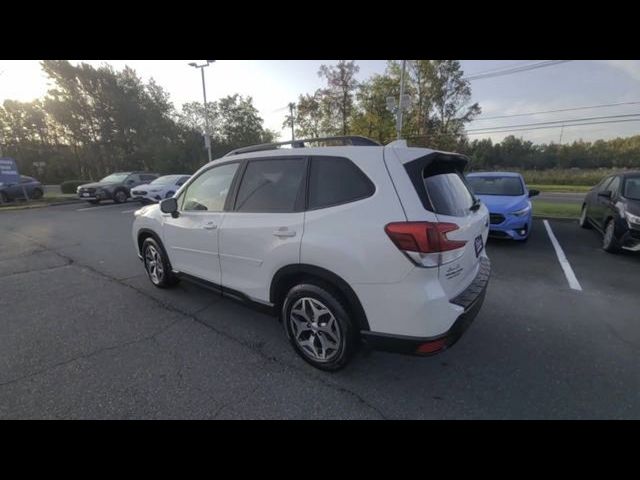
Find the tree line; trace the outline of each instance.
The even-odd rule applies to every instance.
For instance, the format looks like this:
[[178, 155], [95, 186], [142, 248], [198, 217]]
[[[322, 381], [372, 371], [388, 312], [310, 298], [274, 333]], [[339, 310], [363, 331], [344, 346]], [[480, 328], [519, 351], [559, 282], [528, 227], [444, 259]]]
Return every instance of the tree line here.
[[466, 140], [460, 143], [457, 150], [471, 157], [470, 168], [475, 169], [491, 169], [510, 168], [524, 170], [569, 169], [575, 168], [584, 169], [607, 168], [619, 169], [640, 168], [640, 135], [608, 140], [597, 140], [593, 142], [575, 141], [569, 144], [536, 144], [511, 135], [506, 137], [500, 142], [493, 143], [490, 139], [475, 140], [470, 142]]
[[[145, 170], [163, 173], [190, 173], [208, 161], [203, 140], [203, 105], [196, 103], [184, 104], [180, 112], [176, 110], [166, 91], [152, 79], [145, 83], [129, 66], [118, 72], [108, 65], [96, 68], [84, 63], [74, 66], [70, 62], [46, 60], [40, 64], [53, 85], [44, 98], [29, 102], [5, 100], [0, 108], [0, 141], [4, 155], [15, 158], [22, 174], [37, 176], [43, 181], [56, 183], [71, 179], [97, 179], [117, 170]], [[220, 156], [232, 149], [248, 144], [273, 141], [277, 134], [265, 128], [251, 97], [246, 98], [236, 94], [208, 103], [212, 141], [212, 154]], [[44, 167], [33, 166], [44, 161]]]
[[[277, 140], [278, 134], [266, 128], [251, 98], [235, 94], [207, 104], [207, 110], [201, 102], [186, 103], [177, 110], [166, 91], [152, 79], [145, 83], [129, 66], [118, 72], [108, 65], [96, 68], [84, 63], [73, 65], [69, 62], [47, 60], [40, 64], [53, 85], [45, 97], [31, 102], [5, 100], [0, 109], [0, 141], [4, 155], [14, 157], [22, 173], [36, 176], [43, 181], [55, 183], [71, 179], [96, 179], [116, 170], [148, 170], [164, 174], [192, 172], [208, 161], [202, 136], [208, 119], [214, 159], [237, 147]], [[470, 156], [472, 169], [548, 169], [553, 168], [640, 167], [640, 136], [566, 144], [535, 144], [510, 135], [496, 144], [489, 139], [469, 140], [464, 127], [481, 113], [480, 105], [471, 101], [471, 89], [458, 60], [406, 60], [405, 91], [410, 100], [404, 111], [401, 135], [412, 145], [459, 152]], [[341, 61], [334, 65], [322, 65], [317, 73], [325, 85], [313, 92], [300, 95], [282, 125], [288, 131], [293, 123], [296, 138], [342, 135], [362, 135], [386, 144], [396, 138], [395, 113], [387, 107], [387, 98], [392, 97], [397, 102], [400, 93], [401, 63], [390, 60], [384, 72], [358, 82], [359, 68], [355, 61]], [[33, 165], [44, 162], [42, 170]]]
[[[405, 92], [410, 95], [411, 100], [405, 113], [401, 134], [412, 145], [464, 153], [471, 158], [470, 169], [493, 169], [510, 168], [522, 170], [542, 170], [556, 168], [640, 168], [640, 135], [592, 142], [577, 141], [567, 144], [535, 144], [512, 135], [494, 143], [490, 138], [469, 140], [464, 127], [481, 113], [480, 104], [471, 102], [471, 86], [464, 78], [460, 63], [454, 60], [407, 60], [405, 76]], [[336, 66], [322, 66], [317, 74], [325, 80], [326, 86], [308, 94], [300, 95], [293, 116], [288, 115], [283, 124], [283, 128], [294, 124], [296, 137], [312, 137], [349, 134], [366, 136], [385, 144], [396, 138], [395, 114], [387, 108], [386, 101], [388, 97], [398, 98], [400, 89], [401, 65], [396, 61], [389, 61], [385, 72], [358, 83], [355, 78], [359, 70], [355, 62], [340, 61]]]

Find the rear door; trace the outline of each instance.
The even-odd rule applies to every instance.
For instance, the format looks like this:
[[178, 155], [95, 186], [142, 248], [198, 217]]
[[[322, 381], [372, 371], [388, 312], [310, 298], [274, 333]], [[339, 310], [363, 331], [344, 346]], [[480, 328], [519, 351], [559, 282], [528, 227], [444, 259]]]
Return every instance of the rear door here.
[[271, 280], [276, 271], [283, 266], [300, 262], [300, 246], [304, 223], [304, 200], [307, 172], [307, 158], [288, 156], [248, 160], [238, 187], [233, 209], [226, 213], [220, 231], [220, 257], [223, 287], [240, 292], [255, 300], [268, 301]]
[[475, 199], [462, 174], [467, 161], [465, 157], [422, 149], [392, 149], [385, 149], [385, 159], [409, 221], [424, 221], [450, 224], [446, 236], [447, 240], [464, 242], [464, 245], [450, 252], [443, 252], [441, 263], [437, 268], [441, 285], [451, 299], [467, 287], [477, 273], [481, 257], [486, 256], [485, 249], [489, 228], [489, 216], [487, 208], [482, 204], [474, 205]]

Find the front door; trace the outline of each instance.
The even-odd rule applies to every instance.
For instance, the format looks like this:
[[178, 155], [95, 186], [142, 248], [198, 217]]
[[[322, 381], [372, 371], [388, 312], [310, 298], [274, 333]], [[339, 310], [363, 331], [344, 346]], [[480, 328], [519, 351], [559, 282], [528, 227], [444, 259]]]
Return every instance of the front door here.
[[225, 203], [235, 175], [238, 169], [239, 163], [233, 162], [211, 168], [203, 172], [183, 191], [178, 199], [178, 217], [174, 218], [166, 213], [163, 225], [164, 243], [173, 269], [219, 285], [221, 280], [218, 240], [219, 230], [223, 220]]

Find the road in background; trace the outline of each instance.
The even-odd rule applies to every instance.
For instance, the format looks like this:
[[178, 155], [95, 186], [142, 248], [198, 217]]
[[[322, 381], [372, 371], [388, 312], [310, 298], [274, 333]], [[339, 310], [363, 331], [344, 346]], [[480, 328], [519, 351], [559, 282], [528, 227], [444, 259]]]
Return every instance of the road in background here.
[[585, 197], [586, 193], [575, 193], [553, 192], [546, 192], [542, 191], [538, 196], [532, 198], [532, 201], [540, 200], [541, 201], [558, 203], [581, 204]]

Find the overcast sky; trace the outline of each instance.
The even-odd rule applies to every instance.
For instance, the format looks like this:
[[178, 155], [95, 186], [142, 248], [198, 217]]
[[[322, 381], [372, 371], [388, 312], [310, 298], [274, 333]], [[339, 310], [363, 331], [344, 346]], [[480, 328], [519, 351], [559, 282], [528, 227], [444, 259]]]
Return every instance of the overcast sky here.
[[[471, 82], [474, 103], [478, 101], [484, 113], [478, 118], [604, 104], [640, 101], [640, 61], [592, 61], [580, 60], [498, 77], [475, 80]], [[317, 74], [320, 64], [335, 64], [336, 60], [314, 61], [283, 60], [237, 61], [216, 61], [206, 69], [207, 96], [210, 101], [234, 93], [252, 96], [267, 128], [282, 132], [282, 139], [287, 139], [289, 134], [281, 128], [288, 102], [296, 100], [299, 94], [310, 93], [323, 85]], [[170, 61], [146, 60], [84, 60], [96, 66], [106, 62], [119, 69], [129, 64], [145, 81], [152, 77], [168, 91], [177, 108], [188, 101], [202, 101], [201, 77], [197, 70], [187, 65], [191, 60]], [[15, 61], [0, 60], [0, 101], [11, 99], [27, 101], [44, 96], [49, 86], [38, 60]], [[629, 122], [577, 127], [569, 127], [515, 132], [473, 135], [469, 138], [491, 137], [496, 142], [510, 133], [538, 143], [558, 142], [562, 132], [562, 143], [579, 139], [592, 140], [640, 134], [640, 122]], [[640, 111], [640, 104], [500, 119], [476, 120], [467, 129], [542, 122], [635, 113]], [[534, 60], [502, 60], [498, 61], [462, 60], [462, 66], [466, 75], [518, 65], [533, 64]], [[386, 60], [356, 60], [361, 69], [357, 78], [362, 81], [375, 73], [385, 72]]]

